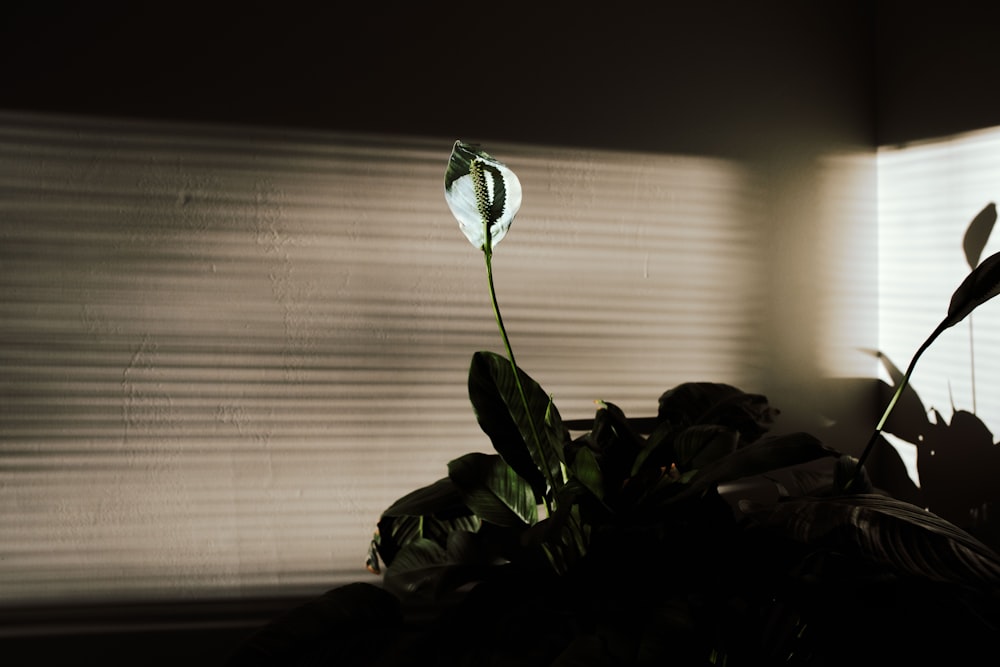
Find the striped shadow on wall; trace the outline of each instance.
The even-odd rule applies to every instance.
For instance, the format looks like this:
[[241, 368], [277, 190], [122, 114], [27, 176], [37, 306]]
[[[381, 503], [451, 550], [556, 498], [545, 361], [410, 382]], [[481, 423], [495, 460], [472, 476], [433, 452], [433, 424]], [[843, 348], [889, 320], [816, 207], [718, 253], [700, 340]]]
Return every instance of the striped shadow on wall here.
[[[363, 569], [367, 545], [379, 513], [396, 498], [445, 474], [447, 461], [469, 451], [490, 450], [468, 403], [465, 382], [471, 354], [478, 349], [502, 350], [488, 299], [482, 256], [463, 238], [443, 199], [443, 173], [455, 137], [431, 139], [321, 134], [7, 114], [0, 115], [0, 530], [0, 605], [309, 594], [370, 575]], [[492, 144], [485, 147], [519, 173], [525, 205], [494, 259], [498, 295], [519, 362], [553, 395], [565, 418], [589, 418], [596, 398], [613, 401], [634, 416], [654, 412], [660, 392], [691, 378], [742, 383], [759, 344], [755, 333], [763, 296], [758, 197], [741, 167], [720, 160]]]

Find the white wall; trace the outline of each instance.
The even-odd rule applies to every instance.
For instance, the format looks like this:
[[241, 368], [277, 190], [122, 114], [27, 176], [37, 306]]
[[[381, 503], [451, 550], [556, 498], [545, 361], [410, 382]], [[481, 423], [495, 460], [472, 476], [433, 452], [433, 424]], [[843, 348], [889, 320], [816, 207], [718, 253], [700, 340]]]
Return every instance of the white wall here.
[[[2, 341], [5, 463], [0, 488], [6, 544], [0, 570], [6, 602], [111, 597], [255, 594], [308, 590], [363, 576], [366, 544], [380, 512], [399, 495], [444, 476], [447, 461], [468, 451], [488, 449], [466, 399], [465, 377], [472, 352], [501, 348], [490, 309], [481, 254], [460, 235], [444, 204], [441, 183], [451, 144], [443, 140], [262, 132], [8, 115], [0, 129], [4, 188]], [[833, 286], [858, 263], [836, 233], [821, 261], [800, 258], [793, 238], [774, 245], [760, 235], [769, 193], [743, 164], [718, 159], [573, 150], [498, 143], [491, 149], [521, 175], [526, 204], [494, 260], [499, 297], [520, 363], [553, 395], [566, 419], [589, 418], [596, 398], [613, 401], [635, 417], [654, 414], [659, 393], [685, 380], [721, 380], [758, 392], [780, 377], [779, 391], [801, 392], [864, 341], [836, 309], [858, 297]], [[854, 162], [829, 159], [823, 188], [863, 208]], [[784, 321], [774, 322], [769, 277], [777, 260], [792, 273], [781, 285]], [[836, 199], [816, 206], [817, 234], [843, 214]]]
[[[395, 498], [444, 474], [448, 458], [487, 446], [468, 409], [464, 383], [469, 357], [478, 348], [498, 349], [479, 255], [457, 232], [440, 195], [443, 169], [454, 138], [481, 141], [522, 176], [525, 206], [496, 256], [497, 288], [519, 361], [552, 393], [566, 418], [588, 416], [595, 397], [619, 403], [630, 414], [654, 412], [658, 393], [683, 380], [721, 380], [766, 393], [783, 412], [779, 428], [817, 425], [828, 376], [874, 376], [874, 363], [856, 348], [876, 346], [875, 183], [864, 30], [847, 10], [795, 6], [792, 11], [686, 9], [671, 22], [623, 13], [562, 23], [559, 14], [510, 21], [520, 34], [504, 36], [517, 68], [480, 98], [467, 92], [469, 61], [440, 55], [482, 54], [488, 39], [468, 41], [449, 24], [432, 28], [439, 40], [418, 60], [417, 37], [394, 22], [372, 72], [324, 70], [319, 62], [296, 62], [297, 78], [314, 71], [330, 97], [271, 88], [231, 90], [237, 103], [217, 109], [211, 85], [187, 93], [151, 75], [141, 77], [144, 96], [129, 102], [136, 118], [201, 111], [199, 122], [125, 120], [124, 97], [114, 72], [90, 82], [94, 109], [73, 108], [55, 92], [13, 101], [0, 120], [2, 357], [0, 501], [7, 540], [0, 548], [1, 605], [41, 601], [186, 598], [322, 591], [343, 580], [362, 578], [365, 549], [379, 512]], [[33, 93], [21, 73], [12, 88]], [[871, 407], [857, 391], [847, 403]], [[857, 414], [862, 430], [873, 416]]]

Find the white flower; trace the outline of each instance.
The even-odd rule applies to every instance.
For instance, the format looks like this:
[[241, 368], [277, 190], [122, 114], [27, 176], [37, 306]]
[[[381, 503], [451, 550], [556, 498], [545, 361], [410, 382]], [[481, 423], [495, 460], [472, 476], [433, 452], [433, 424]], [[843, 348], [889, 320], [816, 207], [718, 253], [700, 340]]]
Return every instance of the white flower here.
[[490, 231], [490, 248], [494, 247], [506, 234], [521, 204], [522, 192], [520, 183], [516, 175], [502, 163], [474, 145], [456, 141], [454, 145], [445, 176], [445, 198], [463, 233], [475, 247], [485, 250], [487, 241], [485, 230], [488, 224]]

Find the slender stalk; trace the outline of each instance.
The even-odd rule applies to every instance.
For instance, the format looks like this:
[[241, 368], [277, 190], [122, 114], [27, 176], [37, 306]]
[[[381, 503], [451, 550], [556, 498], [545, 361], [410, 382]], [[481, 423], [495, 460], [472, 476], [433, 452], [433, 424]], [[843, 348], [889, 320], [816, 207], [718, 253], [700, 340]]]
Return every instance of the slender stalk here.
[[976, 396], [975, 358], [972, 314], [970, 313], [968, 317], [969, 319], [969, 331], [970, 353], [970, 364], [972, 393], [972, 411], [974, 415], [977, 411]]
[[854, 475], [845, 486], [845, 491], [850, 490], [856, 483], [860, 476], [865, 463], [879, 437], [888, 418], [907, 385], [917, 362], [923, 353], [946, 327], [947, 320], [942, 323], [920, 347], [913, 356], [908, 367], [876, 426], [857, 463]]
[[[488, 223], [486, 227], [485, 244], [483, 248], [486, 265], [490, 296], [495, 317], [513, 374], [516, 386], [522, 402], [537, 452], [542, 456], [543, 449], [541, 442], [519, 374], [512, 347], [504, 325], [497, 299], [493, 278], [492, 261], [492, 246]], [[540, 468], [550, 488], [556, 489], [555, 482], [543, 460]], [[554, 508], [549, 498], [544, 496], [547, 511], [551, 514]]]
[[[483, 241], [482, 249], [485, 258], [491, 301], [495, 317], [513, 374], [516, 387], [520, 397], [539, 461], [539, 467], [549, 488], [555, 490], [556, 484], [546, 463], [544, 452], [538, 430], [533, 419], [530, 406], [522, 384], [510, 341], [505, 328], [496, 296], [492, 266], [492, 238], [491, 225], [494, 215], [492, 198], [494, 193], [487, 183], [482, 160], [472, 160], [469, 166], [477, 207], [483, 227]], [[555, 505], [546, 492], [542, 494], [550, 516]]]

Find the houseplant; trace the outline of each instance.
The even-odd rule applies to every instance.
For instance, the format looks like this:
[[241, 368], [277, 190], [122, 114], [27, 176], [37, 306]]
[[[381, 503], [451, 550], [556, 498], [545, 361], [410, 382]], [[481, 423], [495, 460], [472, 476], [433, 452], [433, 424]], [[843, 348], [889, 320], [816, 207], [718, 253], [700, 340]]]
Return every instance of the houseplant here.
[[860, 459], [839, 453], [808, 433], [768, 435], [776, 413], [765, 398], [722, 383], [686, 382], [661, 394], [656, 417], [634, 420], [612, 403], [599, 402], [593, 421], [564, 423], [552, 398], [515, 360], [493, 286], [492, 250], [507, 232], [521, 203], [521, 183], [508, 167], [478, 147], [458, 141], [453, 148], [445, 175], [445, 197], [468, 240], [484, 254], [490, 296], [505, 353], [474, 352], [467, 387], [476, 419], [493, 444], [495, 454], [471, 453], [449, 462], [440, 481], [404, 495], [382, 513], [367, 561], [370, 571], [383, 575], [382, 584], [360, 583], [339, 588], [270, 625], [237, 654], [233, 664], [646, 665], [870, 664], [928, 656], [927, 650], [946, 648], [953, 659], [978, 657], [991, 646], [1000, 616], [1000, 556], [946, 519], [874, 489], [863, 465], [906, 385], [916, 361], [935, 338], [999, 292], [1000, 254], [975, 267], [954, 295], [947, 317], [912, 359]]

